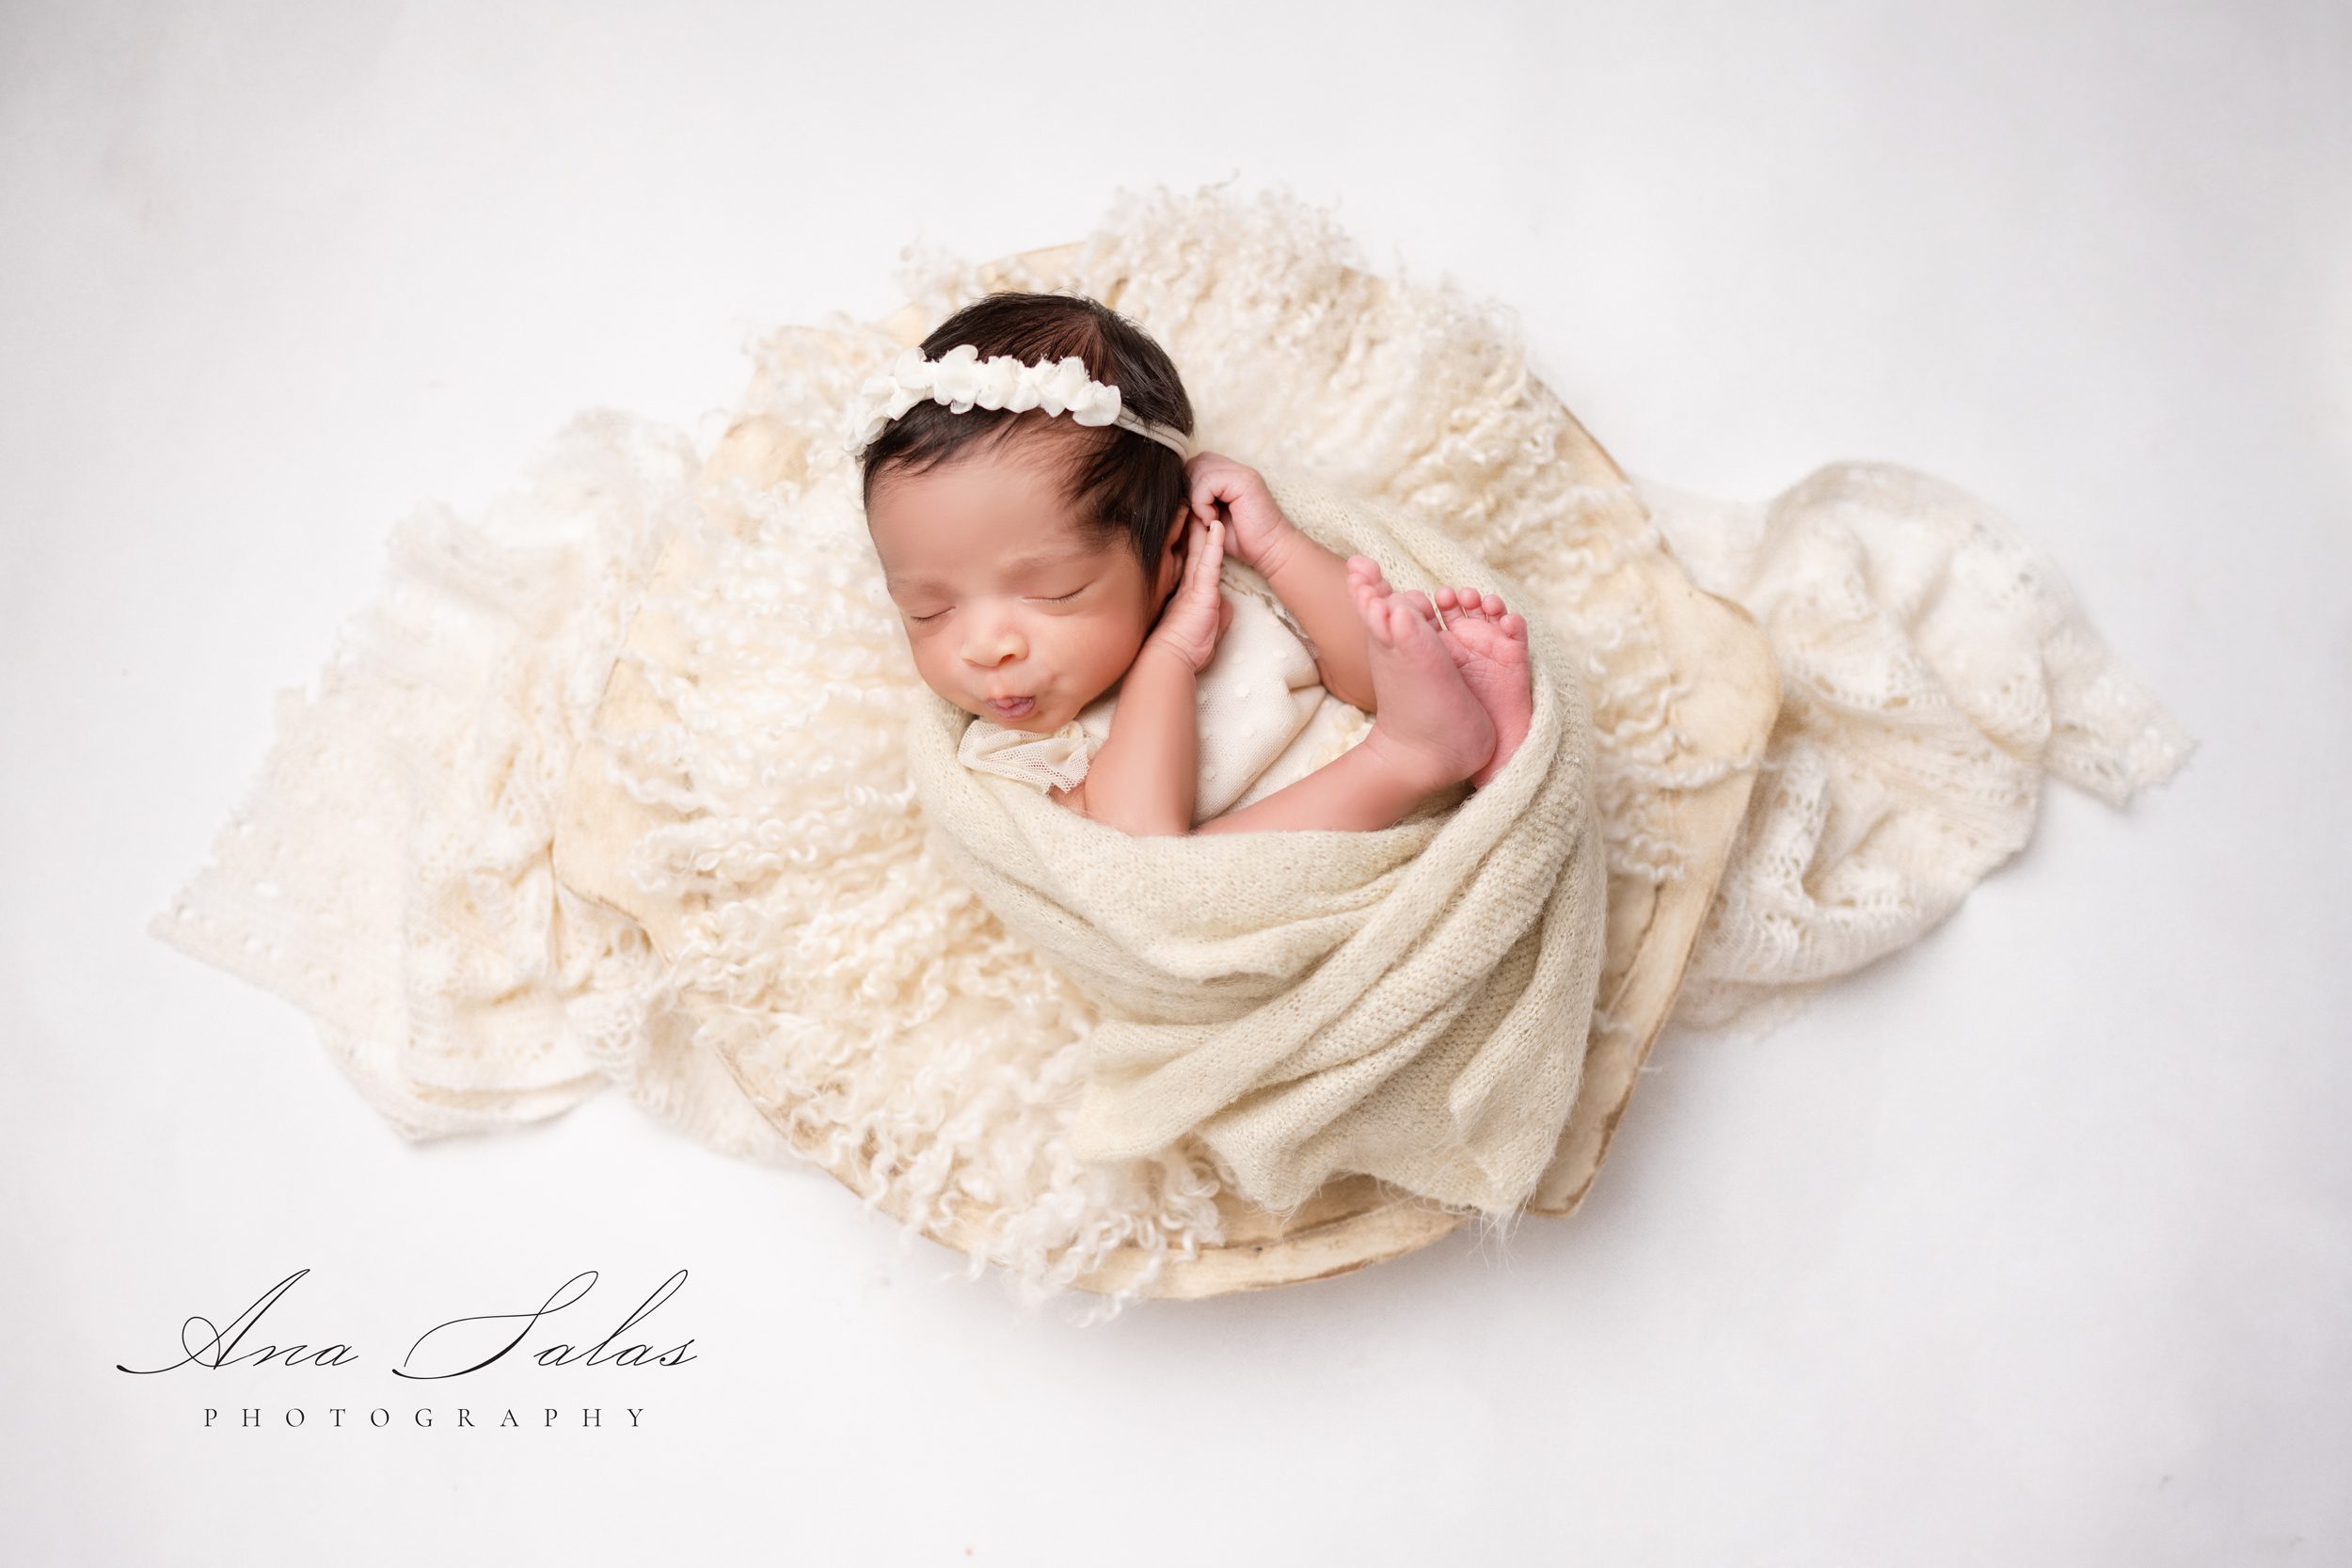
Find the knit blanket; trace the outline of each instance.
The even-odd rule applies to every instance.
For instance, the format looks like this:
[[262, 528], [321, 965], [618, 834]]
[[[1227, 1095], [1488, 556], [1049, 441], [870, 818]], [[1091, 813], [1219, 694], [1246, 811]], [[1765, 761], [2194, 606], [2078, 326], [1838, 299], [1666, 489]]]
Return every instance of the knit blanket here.
[[1054, 801], [1033, 784], [965, 767], [957, 754], [971, 716], [935, 694], [914, 705], [906, 738], [910, 769], [938, 852], [1014, 935], [1031, 945], [1100, 1010], [1070, 1148], [1082, 1160], [1150, 1156], [1191, 1132], [1219, 1158], [1227, 1182], [1268, 1212], [1288, 1214], [1335, 1175], [1369, 1173], [1435, 1200], [1506, 1216], [1525, 1203], [1552, 1156], [1576, 1097], [1603, 948], [1607, 878], [1594, 806], [1589, 712], [1569, 643], [1520, 586], [1504, 580], [1461, 543], [1411, 515], [1307, 480], [1268, 472], [1273, 498], [1302, 531], [1341, 556], [1370, 555], [1399, 590], [1472, 583], [1495, 591], [1528, 616], [1535, 716], [1526, 740], [1484, 789], [1434, 800], [1385, 831], [1131, 836]]

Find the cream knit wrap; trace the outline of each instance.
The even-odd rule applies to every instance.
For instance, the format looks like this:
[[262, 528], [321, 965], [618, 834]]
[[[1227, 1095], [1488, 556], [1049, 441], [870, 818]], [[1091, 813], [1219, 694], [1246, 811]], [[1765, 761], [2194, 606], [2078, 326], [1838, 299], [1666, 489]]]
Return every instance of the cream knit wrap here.
[[919, 702], [910, 719], [907, 754], [933, 845], [1011, 933], [1032, 946], [1102, 1010], [1070, 1148], [1082, 1160], [1139, 1159], [1196, 1132], [1252, 1202], [1287, 1213], [1334, 1176], [1366, 1172], [1438, 1201], [1506, 1215], [1526, 1201], [1549, 1161], [1575, 1100], [1604, 944], [1606, 872], [1596, 819], [1589, 708], [1568, 644], [1523, 590], [1503, 580], [1464, 545], [1404, 511], [1269, 471], [1274, 499], [1301, 530], [1340, 555], [1371, 555], [1397, 589], [1489, 586], [1527, 615], [1535, 711], [1526, 741], [1483, 790], [1452, 793], [1387, 830], [1130, 836], [1052, 800], [1034, 786], [964, 767], [956, 753], [971, 717], [941, 697]]

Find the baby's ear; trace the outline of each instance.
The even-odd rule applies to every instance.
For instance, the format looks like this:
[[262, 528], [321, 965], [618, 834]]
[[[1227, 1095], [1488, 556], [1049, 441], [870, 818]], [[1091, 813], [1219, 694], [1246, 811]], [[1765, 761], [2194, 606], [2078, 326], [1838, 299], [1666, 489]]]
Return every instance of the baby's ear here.
[[1188, 505], [1179, 509], [1163, 543], [1152, 590], [1155, 599], [1165, 603], [1182, 578], [1184, 561], [1182, 551], [1191, 513]]

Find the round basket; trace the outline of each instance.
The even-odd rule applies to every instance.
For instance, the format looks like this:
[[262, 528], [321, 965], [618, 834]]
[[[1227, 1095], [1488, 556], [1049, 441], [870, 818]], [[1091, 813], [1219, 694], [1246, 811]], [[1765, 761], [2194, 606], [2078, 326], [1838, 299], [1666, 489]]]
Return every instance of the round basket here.
[[[1566, 1216], [1589, 1191], [1646, 1055], [1672, 1006], [1686, 960], [1724, 864], [1756, 777], [1752, 764], [1776, 716], [1780, 695], [1767, 641], [1743, 609], [1696, 589], [1665, 551], [1654, 545], [1619, 551], [1613, 592], [1644, 600], [1682, 689], [1671, 723], [1684, 749], [1674, 768], [1708, 781], [1663, 801], [1685, 858], [1683, 873], [1659, 885], [1640, 877], [1610, 876], [1606, 954], [1580, 1097], [1529, 1212]], [[1167, 1258], [1143, 1294], [1190, 1299], [1331, 1277], [1413, 1251], [1451, 1232], [1463, 1219], [1365, 1176], [1334, 1180], [1284, 1222], [1227, 1191], [1216, 1197], [1225, 1240], [1192, 1258]], [[664, 957], [677, 953], [683, 911], [648, 899], [620, 874], [625, 853], [645, 826], [643, 807], [607, 782], [602, 768], [573, 767], [559, 816], [555, 864], [567, 888], [636, 919]], [[1556, 451], [1580, 481], [1616, 494], [1617, 515], [1603, 521], [1636, 542], [1647, 522], [1617, 466], [1547, 388], [1531, 389], [1557, 417]], [[801, 443], [749, 417], [726, 432], [706, 465], [710, 472], [762, 483], [791, 478], [806, 456]], [[630, 734], [669, 721], [668, 709], [624, 663], [617, 660], [594, 724], [595, 735]], [[1068, 281], [1082, 247], [1073, 244], [1022, 254], [981, 270], [1000, 287], [1050, 288]], [[1123, 1249], [1076, 1283], [1102, 1292], [1134, 1285], [1153, 1259], [1139, 1249]], [[910, 306], [880, 325], [891, 338], [913, 347], [930, 325]], [[972, 1250], [968, 1222], [951, 1217], [925, 1227], [925, 1234], [960, 1252]], [[653, 616], [638, 616], [628, 642], [658, 650], [668, 632]], [[689, 551], [675, 546], [656, 564], [655, 581], [699, 568]], [[1117, 309], [1120, 287], [1114, 278], [1089, 291]], [[848, 1182], [818, 1148], [800, 1151]]]

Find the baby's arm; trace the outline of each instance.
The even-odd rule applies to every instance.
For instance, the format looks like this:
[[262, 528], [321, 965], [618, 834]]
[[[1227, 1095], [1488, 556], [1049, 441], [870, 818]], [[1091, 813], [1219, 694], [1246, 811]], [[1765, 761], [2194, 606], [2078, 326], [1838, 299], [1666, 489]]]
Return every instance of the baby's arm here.
[[1367, 631], [1354, 603], [1345, 561], [1298, 529], [1279, 510], [1258, 471], [1216, 452], [1201, 452], [1186, 466], [1191, 505], [1202, 516], [1215, 516], [1220, 499], [1232, 516], [1232, 554], [1260, 572], [1308, 637], [1326, 689], [1367, 713], [1375, 711]]
[[1393, 826], [1432, 795], [1448, 786], [1430, 776], [1417, 776], [1396, 766], [1366, 739], [1313, 772], [1251, 803], [1199, 825], [1200, 833], [1310, 830], [1375, 831]]
[[1369, 714], [1376, 711], [1369, 661], [1369, 638], [1348, 583], [1346, 562], [1284, 519], [1284, 531], [1254, 563], [1278, 596], [1292, 612], [1311, 642], [1324, 685], [1332, 694]]
[[1108, 734], [1077, 789], [1061, 799], [1082, 814], [1133, 835], [1189, 833], [1197, 801], [1198, 756], [1197, 673], [1209, 660], [1232, 613], [1219, 588], [1223, 527], [1191, 516], [1183, 576], [1155, 626], [1122, 678]]
[[1154, 641], [1148, 641], [1122, 679], [1108, 735], [1089, 763], [1086, 776], [1073, 791], [1058, 797], [1082, 814], [1132, 835], [1182, 834], [1190, 832], [1198, 787], [1196, 670], [1180, 655]]

